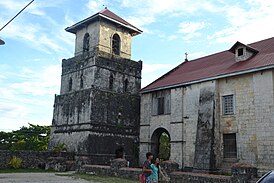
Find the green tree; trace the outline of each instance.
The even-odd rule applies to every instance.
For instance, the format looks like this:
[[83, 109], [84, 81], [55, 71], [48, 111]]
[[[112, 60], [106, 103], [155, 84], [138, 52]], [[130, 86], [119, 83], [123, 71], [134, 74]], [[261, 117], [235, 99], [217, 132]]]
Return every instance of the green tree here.
[[170, 139], [168, 135], [169, 134], [163, 133], [162, 133], [159, 140], [159, 158], [162, 160], [168, 160], [170, 156]]
[[50, 131], [50, 126], [43, 126], [31, 124], [29, 122], [29, 127], [25, 127], [25, 126], [22, 127], [18, 130], [10, 132], [0, 132], [0, 149], [11, 150], [36, 150], [40, 151], [43, 150], [47, 150], [48, 146]]

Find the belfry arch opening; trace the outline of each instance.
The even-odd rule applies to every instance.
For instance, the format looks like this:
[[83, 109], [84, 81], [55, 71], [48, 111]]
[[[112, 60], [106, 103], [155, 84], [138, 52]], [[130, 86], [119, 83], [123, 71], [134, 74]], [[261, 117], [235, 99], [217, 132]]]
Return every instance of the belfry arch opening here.
[[153, 133], [151, 139], [151, 151], [153, 154], [153, 155], [158, 157], [162, 160], [168, 160], [170, 157], [170, 135], [168, 131], [166, 129], [162, 128], [157, 128]]
[[87, 33], [84, 35], [83, 44], [83, 52], [89, 52], [90, 44], [90, 37], [89, 33]]
[[120, 55], [120, 43], [121, 45], [120, 41], [121, 43], [120, 36], [118, 34], [114, 34], [112, 38], [112, 53], [116, 55]]

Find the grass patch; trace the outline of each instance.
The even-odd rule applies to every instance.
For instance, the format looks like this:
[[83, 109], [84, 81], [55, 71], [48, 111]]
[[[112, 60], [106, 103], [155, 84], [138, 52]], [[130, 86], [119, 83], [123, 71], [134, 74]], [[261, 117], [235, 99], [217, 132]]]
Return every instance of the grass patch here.
[[33, 168], [32, 170], [31, 168], [27, 169], [20, 168], [18, 169], [0, 169], [0, 173], [43, 173], [56, 172], [52, 170], [37, 169]]
[[138, 183], [138, 181], [135, 181], [127, 179], [123, 179], [115, 177], [104, 176], [100, 176], [88, 174], [76, 173], [72, 173], [74, 174], [57, 174], [55, 175], [62, 176], [70, 176], [76, 178], [78, 178], [90, 181], [94, 181], [104, 183]]

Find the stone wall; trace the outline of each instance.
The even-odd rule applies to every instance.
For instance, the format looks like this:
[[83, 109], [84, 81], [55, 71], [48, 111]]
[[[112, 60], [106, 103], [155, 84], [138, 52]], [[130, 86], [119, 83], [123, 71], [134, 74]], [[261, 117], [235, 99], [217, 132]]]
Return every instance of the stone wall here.
[[[142, 94], [141, 98], [140, 149], [140, 164], [144, 161], [146, 152], [151, 151], [151, 139], [153, 134], [157, 128], [165, 128], [171, 136], [171, 160], [176, 160], [184, 170], [190, 170], [194, 167], [195, 157], [204, 152], [195, 150], [201, 146], [197, 143], [199, 139], [206, 140], [203, 133], [197, 136], [197, 132], [204, 132], [199, 130], [199, 116], [204, 114], [200, 107], [201, 91], [205, 88], [215, 85], [214, 94], [214, 108], [213, 115], [215, 123], [211, 133], [211, 138], [212, 146], [207, 146], [211, 149], [210, 156], [213, 160], [212, 168], [219, 169], [230, 172], [230, 168], [233, 163], [247, 163], [259, 168], [259, 174], [268, 170], [273, 169], [274, 159], [274, 152], [273, 145], [274, 137], [273, 132], [274, 128], [273, 124], [274, 118], [274, 75], [272, 70], [259, 72], [226, 78], [208, 82], [204, 82], [186, 86], [171, 89], [171, 114], [153, 116], [151, 113], [153, 92]], [[223, 135], [234, 133], [236, 137], [237, 155], [235, 158], [224, 158], [224, 146]], [[234, 99], [234, 114], [223, 115], [223, 96], [233, 95]], [[206, 160], [205, 158], [200, 158]]]
[[237, 183], [231, 181], [231, 177], [229, 176], [214, 175], [208, 174], [197, 173], [181, 172], [174, 172], [170, 174], [171, 182], [174, 183], [190, 183], [188, 182], [195, 183], [232, 183]]
[[[61, 89], [60, 94], [71, 93], [71, 92], [91, 88], [99, 88], [105, 90], [109, 90], [109, 77], [112, 73], [114, 78], [112, 91], [123, 93], [123, 81], [127, 78], [129, 82], [129, 86], [128, 92], [137, 94], [139, 92], [141, 85], [141, 78], [142, 62], [138, 60], [138, 62], [124, 58], [119, 57], [108, 53], [103, 52], [98, 50], [98, 48], [94, 48], [88, 52], [71, 58], [62, 60], [62, 66]], [[69, 87], [70, 77], [72, 81], [71, 91], [70, 92]], [[81, 78], [83, 82], [81, 89]]]
[[256, 161], [252, 160], [252, 165], [259, 167], [257, 168], [264, 171], [274, 168], [274, 119], [274, 89], [273, 91], [274, 85], [274, 75], [273, 71], [265, 71], [263, 72], [258, 72], [253, 75], [254, 91], [254, 102], [255, 108], [256, 124], [252, 125], [252, 129], [255, 135], [250, 134], [248, 138], [250, 143], [245, 145], [247, 145], [252, 148], [252, 150], [257, 155], [254, 157]]
[[[247, 166], [244, 167], [236, 165], [233, 169], [233, 176], [229, 176], [219, 175], [200, 173], [182, 172], [178, 172], [174, 171], [174, 172], [165, 171], [169, 177], [171, 183], [190, 183], [188, 182], [195, 183], [242, 183], [255, 182], [256, 178], [254, 179], [253, 175], [256, 175], [256, 171], [253, 167]], [[117, 167], [96, 165], [83, 165], [79, 171], [79, 172], [84, 173], [105, 176], [112, 176], [129, 179], [134, 180], [138, 180], [138, 175], [142, 173], [142, 168]], [[177, 163], [177, 165], [175, 169], [179, 168]], [[164, 164], [160, 166], [165, 167]], [[161, 181], [161, 176], [160, 179]]]
[[74, 158], [74, 154], [65, 152], [57, 153], [46, 151], [14, 151], [4, 150], [0, 150], [0, 169], [3, 169], [10, 168], [10, 167], [9, 163], [12, 157], [15, 156], [22, 159], [22, 168], [40, 168], [44, 169], [46, 165], [50, 161], [50, 157], [62, 157], [63, 161], [72, 161]]
[[[274, 160], [273, 153], [274, 155], [273, 143], [274, 139], [273, 130], [274, 129], [273, 122], [274, 118], [273, 85], [273, 70], [265, 71], [222, 79], [218, 80], [219, 104], [220, 112], [218, 117], [219, 119], [221, 136], [222, 134], [236, 133], [237, 149], [237, 159], [233, 162], [247, 163], [257, 167], [260, 171], [264, 172], [273, 168]], [[235, 115], [222, 115], [222, 96], [231, 94], [235, 95]], [[218, 167], [227, 162], [225, 158], [224, 161], [219, 161]], [[222, 147], [222, 135], [220, 138], [219, 146]], [[223, 148], [218, 155], [222, 159], [223, 153], [222, 155]]]
[[95, 159], [90, 163], [95, 164], [103, 164], [108, 165], [110, 160], [114, 158], [116, 149], [124, 146], [125, 154], [133, 164], [137, 164], [136, 162], [138, 159], [137, 142], [139, 131], [138, 122], [139, 124], [139, 96], [135, 96], [127, 94], [120, 94], [107, 92], [103, 92], [99, 90], [83, 90], [73, 94], [74, 95], [63, 95], [56, 97], [55, 103], [56, 109], [54, 112], [54, 125], [52, 129], [52, 133], [50, 143], [50, 149], [59, 144], [65, 144], [68, 151], [87, 156], [93, 157]]
[[215, 101], [214, 103], [215, 95], [215, 86], [213, 85], [214, 86], [202, 88], [200, 91], [199, 104], [198, 118], [197, 125], [197, 131], [195, 148], [194, 169], [199, 171], [200, 170], [207, 171], [214, 170], [215, 168], [215, 156], [213, 147], [214, 141], [214, 132], [215, 124], [214, 113]]
[[[196, 142], [197, 126], [199, 114], [199, 108], [200, 90], [208, 87], [212, 88], [213, 96], [215, 92], [215, 83], [209, 82], [188, 86], [179, 88], [171, 89], [171, 113], [164, 115], [152, 115], [152, 97], [153, 93], [148, 93], [142, 94], [141, 100], [140, 133], [140, 152], [139, 156], [140, 164], [145, 160], [145, 153], [152, 150], [151, 147], [151, 140], [154, 133], [160, 128], [164, 128], [169, 133], [171, 142], [171, 153], [170, 160], [174, 160], [178, 163], [180, 168], [191, 168], [194, 166], [195, 146]], [[211, 102], [211, 109], [213, 110], [215, 104]], [[211, 111], [210, 119], [213, 119], [213, 111]], [[214, 130], [214, 126], [210, 129]], [[213, 137], [213, 134], [210, 135]]]

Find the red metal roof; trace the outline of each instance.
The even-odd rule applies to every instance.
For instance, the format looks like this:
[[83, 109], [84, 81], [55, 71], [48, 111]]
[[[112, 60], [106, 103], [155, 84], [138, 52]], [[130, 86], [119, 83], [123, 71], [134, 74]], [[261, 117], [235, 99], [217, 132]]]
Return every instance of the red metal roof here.
[[106, 8], [105, 9], [99, 12], [99, 14], [105, 15], [106, 16], [123, 24], [133, 28], [139, 31], [139, 32], [143, 32], [141, 30], [129, 23], [123, 19], [112, 12]]
[[257, 50], [259, 52], [247, 60], [238, 62], [235, 61], [235, 55], [231, 52], [229, 50], [203, 57], [190, 61], [184, 62], [161, 77], [142, 89], [141, 92], [142, 93], [168, 88], [199, 82], [210, 80], [218, 78], [241, 74], [251, 72], [262, 69], [266, 69], [272, 67], [274, 68], [274, 37], [268, 39], [253, 43], [248, 45], [248, 46]]
[[66, 28], [65, 30], [72, 33], [76, 33], [78, 30], [83, 28], [83, 26], [85, 26], [96, 20], [98, 20], [98, 17], [102, 17], [118, 24], [119, 24], [128, 29], [135, 35], [142, 33], [142, 31], [136, 27], [129, 23], [123, 19], [106, 8], [101, 11], [79, 22], [71, 26]]

